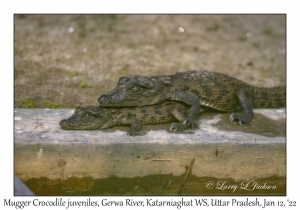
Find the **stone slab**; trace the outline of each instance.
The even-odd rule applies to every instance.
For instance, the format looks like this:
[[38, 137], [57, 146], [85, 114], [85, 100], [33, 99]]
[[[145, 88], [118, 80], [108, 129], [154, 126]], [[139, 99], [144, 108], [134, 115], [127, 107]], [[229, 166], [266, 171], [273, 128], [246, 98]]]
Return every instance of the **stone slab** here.
[[[153, 174], [167, 174], [180, 175], [185, 172], [185, 168], [195, 157], [192, 173], [200, 177], [232, 178], [236, 180], [241, 180], [267, 177], [275, 175], [280, 176], [285, 176], [286, 168], [286, 136], [276, 132], [277, 128], [285, 129], [285, 109], [255, 110], [255, 118], [252, 126], [243, 125], [242, 127], [236, 123], [232, 123], [225, 119], [229, 118], [229, 113], [204, 113], [199, 120], [199, 129], [180, 134], [168, 132], [169, 124], [148, 126], [143, 126], [143, 135], [131, 137], [126, 135], [127, 127], [120, 127], [104, 130], [86, 131], [62, 130], [59, 125], [60, 120], [67, 118], [72, 115], [74, 110], [68, 109], [15, 109], [15, 132], [14, 136], [15, 144], [15, 172], [22, 181], [32, 178], [46, 177], [50, 179], [66, 179], [73, 176], [82, 177], [105, 178], [112, 176], [125, 177], [145, 176]], [[253, 133], [253, 128], [263, 128], [268, 127], [268, 132]], [[240, 131], [233, 131], [238, 127]]]

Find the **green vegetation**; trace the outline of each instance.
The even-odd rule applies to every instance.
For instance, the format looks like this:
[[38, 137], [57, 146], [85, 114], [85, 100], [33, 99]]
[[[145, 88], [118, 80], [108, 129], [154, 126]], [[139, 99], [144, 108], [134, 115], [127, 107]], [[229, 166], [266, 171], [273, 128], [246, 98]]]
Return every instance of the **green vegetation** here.
[[42, 104], [43, 107], [48, 108], [66, 108], [67, 106], [55, 104], [51, 102], [47, 101], [43, 101]]
[[128, 70], [128, 65], [126, 65], [124, 66], [119, 69], [118, 70], [118, 71], [123, 73], [127, 73], [129, 69]]
[[26, 98], [28, 99], [21, 100], [19, 101], [21, 105], [22, 108], [35, 108], [35, 106], [36, 108], [35, 103], [31, 97]]
[[72, 78], [76, 75], [74, 74], [76, 73], [72, 72], [65, 71], [64, 74], [65, 75], [71, 78]]
[[36, 102], [35, 100], [30, 97], [26, 98], [28, 99], [21, 100], [17, 102], [20, 108], [38, 108], [36, 107], [43, 108], [55, 108], [53, 109], [61, 108], [65, 108], [76, 107], [71, 105], [56, 104], [49, 101], [43, 101], [40, 103]]
[[259, 80], [260, 82], [264, 82], [265, 80], [264, 76], [260, 76]]
[[220, 26], [218, 23], [213, 23], [213, 24], [207, 27], [206, 29], [209, 31], [215, 31], [219, 30]]
[[87, 83], [83, 81], [81, 82], [80, 83], [80, 87], [82, 88], [86, 88], [86, 87], [90, 88], [93, 86], [89, 83]]
[[133, 43], [129, 43], [128, 42], [127, 47], [131, 49], [136, 49], [137, 46]]
[[187, 69], [191, 68], [190, 67], [190, 64], [187, 62], [184, 63], [184, 68]]
[[271, 28], [267, 26], [265, 26], [263, 30], [263, 33], [267, 35], [270, 35], [272, 32]]

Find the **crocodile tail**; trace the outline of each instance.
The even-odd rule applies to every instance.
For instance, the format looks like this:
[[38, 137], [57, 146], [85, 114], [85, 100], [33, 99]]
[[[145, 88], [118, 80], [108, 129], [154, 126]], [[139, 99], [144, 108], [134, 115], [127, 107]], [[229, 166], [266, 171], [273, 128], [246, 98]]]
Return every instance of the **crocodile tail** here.
[[286, 86], [277, 86], [279, 87], [265, 88], [255, 88], [253, 91], [253, 104], [254, 108], [277, 108], [286, 107]]

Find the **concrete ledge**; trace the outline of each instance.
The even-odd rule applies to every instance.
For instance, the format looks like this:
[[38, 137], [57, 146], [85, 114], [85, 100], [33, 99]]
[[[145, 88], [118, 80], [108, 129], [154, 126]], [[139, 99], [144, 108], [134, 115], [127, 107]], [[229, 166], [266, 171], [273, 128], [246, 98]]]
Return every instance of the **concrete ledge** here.
[[[115, 129], [97, 130], [92, 130], [88, 131], [84, 130], [62, 130], [58, 123], [63, 119], [70, 117], [74, 113], [74, 109], [15, 109], [15, 143], [30, 144], [52, 144], [71, 143], [94, 144], [96, 139], [97, 143], [103, 145], [122, 143], [138, 143], [143, 144], [147, 143], [172, 144], [217, 144], [221, 143], [236, 144], [258, 144], [285, 143], [285, 136], [281, 136], [269, 137], [254, 133], [246, 133], [249, 126], [245, 125], [241, 126], [236, 123], [232, 123], [228, 121], [221, 120], [221, 116], [229, 116], [229, 114], [217, 113], [205, 113], [199, 122], [200, 128], [194, 131], [181, 134], [168, 132], [169, 124], [163, 125], [152, 125], [144, 126], [145, 135], [132, 137], [125, 134], [128, 128], [124, 127]], [[285, 129], [285, 110], [271, 110], [263, 109], [254, 111], [257, 113], [264, 114], [271, 119], [279, 120], [283, 118], [282, 125]], [[236, 127], [245, 129], [245, 132], [237, 131], [220, 130], [214, 125], [218, 123], [229, 124], [233, 129]], [[266, 126], [263, 119], [258, 125], [253, 127]]]
[[255, 117], [252, 122], [252, 126], [245, 125], [241, 126], [236, 123], [229, 122], [229, 113], [204, 113], [199, 120], [200, 129], [179, 134], [168, 132], [170, 124], [148, 126], [144, 126], [143, 131], [144, 135], [132, 137], [126, 135], [127, 127], [120, 127], [106, 130], [86, 131], [78, 131], [62, 130], [59, 125], [60, 120], [67, 118], [72, 115], [74, 110], [68, 109], [15, 109], [15, 172], [22, 181], [32, 178], [45, 177], [52, 179], [66, 179], [71, 176], [101, 178], [106, 178], [112, 175], [123, 177], [145, 176], [153, 174], [167, 174], [180, 175], [185, 172], [185, 166], [189, 164], [191, 160], [195, 158], [192, 173], [197, 176], [202, 177], [206, 176], [220, 178], [231, 178], [239, 180], [268, 177], [273, 175], [285, 176], [285, 141], [285, 109], [271, 109], [255, 110]]

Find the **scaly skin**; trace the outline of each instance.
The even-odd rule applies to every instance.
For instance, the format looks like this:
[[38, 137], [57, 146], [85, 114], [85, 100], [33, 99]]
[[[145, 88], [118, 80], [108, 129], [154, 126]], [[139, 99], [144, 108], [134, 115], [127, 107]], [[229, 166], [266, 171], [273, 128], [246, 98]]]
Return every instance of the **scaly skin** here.
[[235, 113], [230, 116], [231, 121], [238, 120], [240, 124], [245, 123], [249, 124], [253, 116], [253, 108], [272, 108], [285, 107], [286, 103], [286, 87], [260, 88], [246, 83], [228, 75], [219, 73], [203, 71], [190, 71], [177, 73], [169, 76], [151, 76], [145, 77], [141, 76], [125, 77], [120, 78], [117, 87], [109, 93], [98, 98], [99, 105], [102, 107], [116, 107], [152, 105], [161, 103], [167, 100], [181, 102], [191, 106], [188, 114], [187, 123], [194, 128], [195, 124], [194, 120], [199, 111], [200, 107], [208, 107], [220, 111], [229, 112], [242, 111], [242, 113]]
[[[168, 101], [161, 104], [152, 106], [139, 107], [119, 108], [104, 108], [92, 106], [82, 107], [77, 107], [74, 114], [70, 118], [62, 120], [59, 125], [64, 129], [77, 130], [88, 130], [103, 129], [112, 127], [120, 125], [130, 126], [129, 130], [128, 135], [135, 135], [137, 131], [141, 129], [143, 124], [157, 124], [178, 121], [183, 122], [186, 118], [185, 113], [187, 110], [186, 106], [177, 102], [172, 102]], [[186, 129], [188, 127], [178, 123], [173, 123], [171, 127], [174, 131]]]

